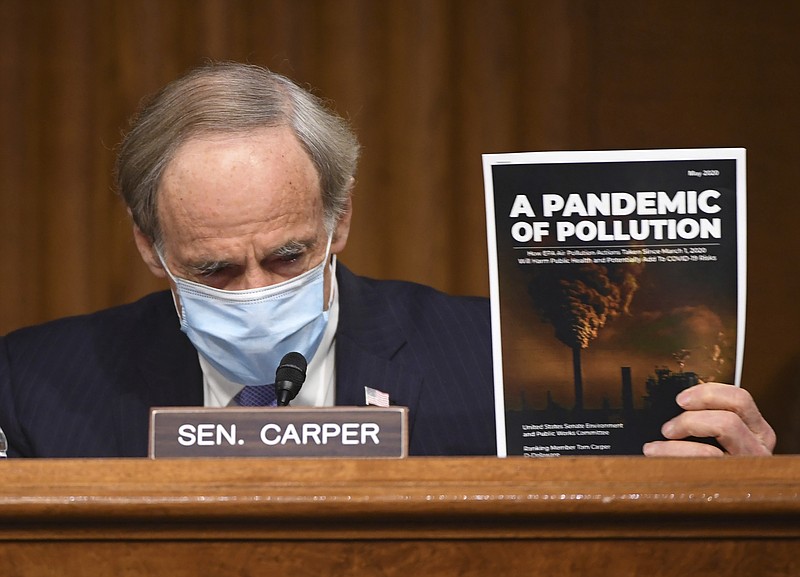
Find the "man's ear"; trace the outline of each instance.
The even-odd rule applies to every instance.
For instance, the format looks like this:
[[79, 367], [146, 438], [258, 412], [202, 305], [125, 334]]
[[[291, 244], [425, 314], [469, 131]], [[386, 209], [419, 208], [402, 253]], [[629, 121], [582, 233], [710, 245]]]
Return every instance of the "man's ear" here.
[[152, 240], [140, 230], [138, 226], [134, 223], [133, 228], [133, 234], [136, 246], [143, 260], [151, 272], [158, 278], [166, 278], [166, 273], [156, 251]]
[[349, 193], [345, 205], [345, 210], [339, 218], [334, 229], [330, 250], [331, 254], [337, 254], [343, 251], [347, 243], [351, 224], [352, 212], [352, 198]]

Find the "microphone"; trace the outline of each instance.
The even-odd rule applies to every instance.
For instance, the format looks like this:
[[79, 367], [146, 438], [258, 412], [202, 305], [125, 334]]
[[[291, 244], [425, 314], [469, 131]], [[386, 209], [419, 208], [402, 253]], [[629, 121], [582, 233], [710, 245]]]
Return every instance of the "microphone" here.
[[306, 378], [307, 361], [303, 355], [297, 352], [290, 352], [283, 357], [276, 371], [275, 385], [275, 389], [277, 400], [277, 406], [288, 406], [290, 401], [294, 399], [299, 392]]

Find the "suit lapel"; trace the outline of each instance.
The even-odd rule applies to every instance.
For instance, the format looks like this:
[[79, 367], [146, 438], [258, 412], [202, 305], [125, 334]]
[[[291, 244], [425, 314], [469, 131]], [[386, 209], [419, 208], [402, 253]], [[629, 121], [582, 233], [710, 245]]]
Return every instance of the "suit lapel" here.
[[138, 371], [132, 375], [117, 404], [117, 424], [120, 452], [124, 455], [146, 455], [150, 408], [161, 406], [203, 406], [202, 372], [199, 365], [196, 351], [187, 338], [180, 330], [171, 298], [167, 292], [167, 297], [159, 305], [140, 332], [141, 338], [131, 349], [131, 354], [138, 364]]
[[404, 330], [392, 313], [392, 303], [365, 281], [352, 274], [343, 265], [337, 265], [337, 274], [340, 303], [340, 313], [336, 341], [337, 392], [336, 405], [365, 405], [365, 387], [370, 387], [389, 394], [391, 404], [409, 407], [409, 426], [413, 426], [413, 421], [422, 388], [422, 375], [410, 355]]

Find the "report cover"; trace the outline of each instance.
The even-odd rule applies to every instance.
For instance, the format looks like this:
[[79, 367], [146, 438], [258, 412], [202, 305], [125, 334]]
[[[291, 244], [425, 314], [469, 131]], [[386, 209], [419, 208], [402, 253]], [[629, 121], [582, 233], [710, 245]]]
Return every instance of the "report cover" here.
[[697, 383], [713, 381], [739, 385], [744, 345], [745, 278], [745, 150], [737, 148], [707, 149], [541, 152], [483, 155], [486, 194], [498, 455], [556, 456], [640, 454], [643, 443], [660, 438], [660, 425], [680, 411], [673, 398], [682, 390]]

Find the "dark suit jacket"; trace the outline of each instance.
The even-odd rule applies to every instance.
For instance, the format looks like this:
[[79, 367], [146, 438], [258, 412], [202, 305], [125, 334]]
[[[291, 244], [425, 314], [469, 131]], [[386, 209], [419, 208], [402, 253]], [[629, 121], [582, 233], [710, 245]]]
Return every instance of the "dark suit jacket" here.
[[[52, 457], [85, 457], [146, 456], [150, 406], [197, 406], [203, 404], [202, 376], [195, 349], [181, 331], [169, 291], [150, 295], [131, 304], [14, 331], [0, 340], [0, 425], [9, 439], [9, 456]], [[448, 296], [422, 285], [392, 281], [378, 281], [355, 276], [339, 264], [340, 316], [336, 342], [337, 405], [364, 405], [364, 385], [389, 393], [394, 404], [409, 407], [410, 455], [494, 454], [495, 444], [489, 304], [486, 299]]]

